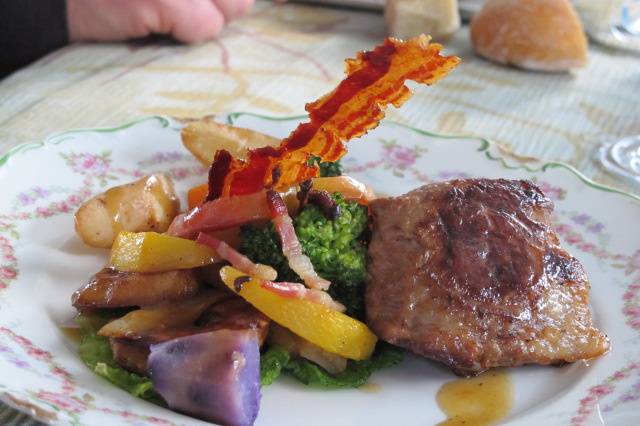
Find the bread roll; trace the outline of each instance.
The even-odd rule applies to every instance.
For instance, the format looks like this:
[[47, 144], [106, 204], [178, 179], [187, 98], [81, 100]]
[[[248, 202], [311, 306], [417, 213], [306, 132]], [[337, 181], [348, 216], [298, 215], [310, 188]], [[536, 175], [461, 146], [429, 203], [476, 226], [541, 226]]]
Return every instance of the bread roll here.
[[409, 39], [423, 33], [428, 34], [436, 41], [444, 41], [460, 27], [460, 19], [457, 0], [387, 0], [385, 6], [385, 19], [387, 26], [387, 31], [390, 36], [402, 39]]
[[587, 54], [587, 41], [581, 24], [569, 0], [488, 0], [471, 22], [471, 40], [476, 51], [479, 55], [496, 62], [533, 70], [553, 72], [565, 71], [585, 65]]

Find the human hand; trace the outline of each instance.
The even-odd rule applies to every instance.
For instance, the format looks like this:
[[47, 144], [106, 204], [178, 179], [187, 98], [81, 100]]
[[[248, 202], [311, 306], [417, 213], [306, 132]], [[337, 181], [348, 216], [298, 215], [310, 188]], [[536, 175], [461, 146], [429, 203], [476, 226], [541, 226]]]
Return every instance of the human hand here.
[[227, 22], [243, 15], [252, 7], [254, 0], [67, 0], [67, 18], [70, 41], [116, 41], [144, 37], [151, 34], [167, 34], [182, 42], [189, 43], [198, 43], [215, 37]]

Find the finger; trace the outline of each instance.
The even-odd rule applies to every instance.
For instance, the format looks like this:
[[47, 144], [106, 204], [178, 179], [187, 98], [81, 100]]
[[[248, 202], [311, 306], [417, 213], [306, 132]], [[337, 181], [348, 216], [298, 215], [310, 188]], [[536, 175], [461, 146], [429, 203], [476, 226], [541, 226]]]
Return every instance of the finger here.
[[221, 11], [227, 21], [233, 20], [238, 18], [246, 14], [250, 10], [254, 3], [254, 0], [211, 0]]
[[165, 32], [170, 34], [179, 41], [187, 43], [197, 43], [212, 39], [222, 30], [225, 20], [223, 13], [209, 0], [182, 0], [178, 2], [174, 1], [161, 1], [163, 8], [162, 13], [162, 19]]

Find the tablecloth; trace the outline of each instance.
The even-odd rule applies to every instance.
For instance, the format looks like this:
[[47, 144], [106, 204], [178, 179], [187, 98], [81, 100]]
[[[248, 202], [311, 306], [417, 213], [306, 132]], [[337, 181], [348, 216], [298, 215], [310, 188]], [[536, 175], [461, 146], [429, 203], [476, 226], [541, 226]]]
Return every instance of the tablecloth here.
[[[56, 51], [0, 82], [0, 154], [20, 143], [38, 141], [50, 134], [68, 129], [115, 125], [147, 115], [160, 114], [178, 117], [193, 117], [235, 111], [246, 111], [281, 116], [304, 114], [304, 104], [332, 89], [342, 76], [345, 58], [379, 43], [385, 35], [384, 19], [380, 13], [289, 4], [277, 5], [267, 2], [259, 2], [249, 16], [228, 26], [217, 40], [196, 46], [184, 46], [162, 40], [112, 44], [75, 44]], [[491, 139], [521, 155], [569, 162], [594, 180], [640, 195], [640, 187], [608, 175], [593, 162], [594, 151], [600, 143], [621, 137], [640, 133], [640, 56], [594, 45], [590, 45], [588, 66], [568, 74], [532, 73], [492, 64], [475, 56], [469, 43], [468, 28], [464, 27], [445, 43], [447, 53], [459, 55], [464, 61], [452, 74], [433, 87], [417, 87], [413, 98], [400, 110], [390, 109], [387, 118], [438, 133], [479, 136]], [[24, 424], [27, 418], [0, 408], [0, 424]]]

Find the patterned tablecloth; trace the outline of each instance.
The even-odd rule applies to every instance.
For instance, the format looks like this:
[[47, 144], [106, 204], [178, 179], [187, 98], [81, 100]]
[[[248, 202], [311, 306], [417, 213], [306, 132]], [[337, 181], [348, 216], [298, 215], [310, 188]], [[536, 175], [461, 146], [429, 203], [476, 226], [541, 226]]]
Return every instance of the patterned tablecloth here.
[[[92, 44], [72, 45], [55, 52], [0, 82], [0, 152], [6, 152], [19, 143], [37, 141], [50, 134], [72, 128], [114, 125], [152, 114], [191, 117], [234, 111], [247, 111], [280, 116], [303, 114], [305, 102], [315, 99], [332, 88], [342, 76], [343, 60], [380, 42], [385, 34], [384, 18], [379, 13], [286, 4], [258, 3], [250, 16], [229, 26], [218, 40], [196, 46], [185, 46], [168, 43]], [[387, 118], [435, 132], [480, 136], [494, 140], [522, 155], [569, 162], [593, 179], [640, 195], [640, 187], [609, 176], [592, 161], [593, 153], [600, 143], [640, 132], [640, 57], [591, 45], [588, 67], [571, 74], [547, 74], [526, 72], [494, 65], [476, 57], [471, 50], [467, 28], [463, 28], [446, 44], [448, 52], [463, 57], [463, 63], [448, 77], [433, 87], [418, 87], [414, 97], [400, 110], [390, 110]], [[24, 423], [25, 418], [0, 408], [0, 424]]]

